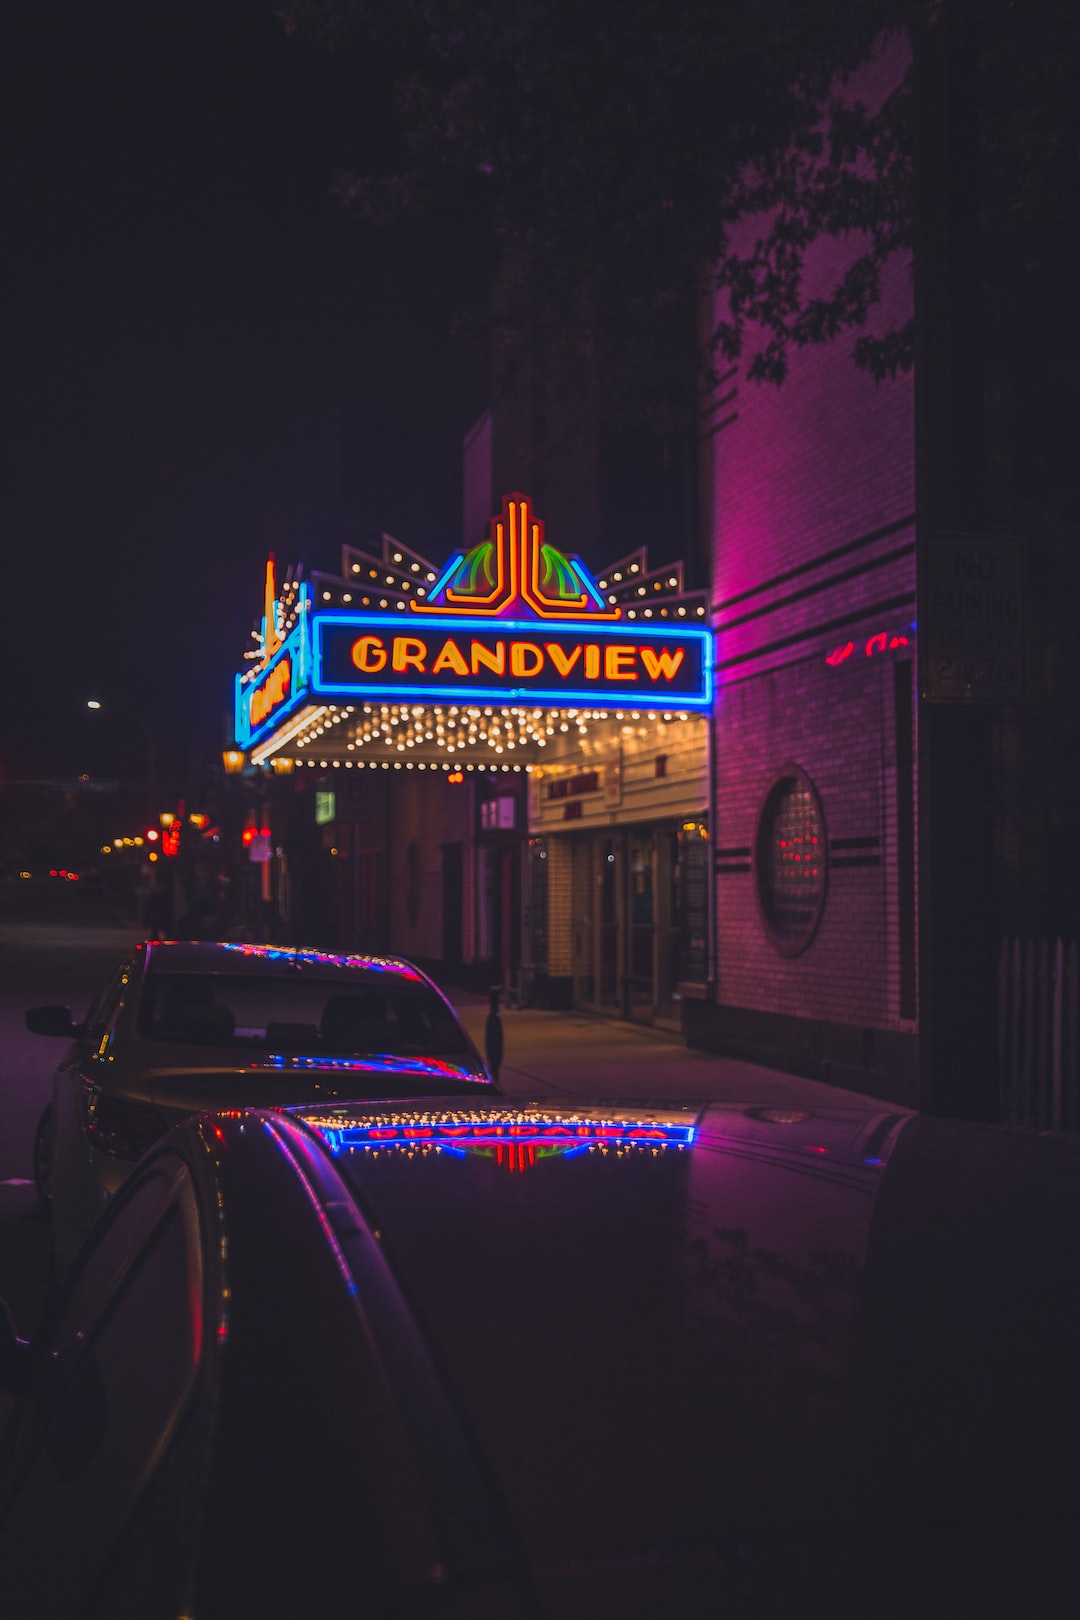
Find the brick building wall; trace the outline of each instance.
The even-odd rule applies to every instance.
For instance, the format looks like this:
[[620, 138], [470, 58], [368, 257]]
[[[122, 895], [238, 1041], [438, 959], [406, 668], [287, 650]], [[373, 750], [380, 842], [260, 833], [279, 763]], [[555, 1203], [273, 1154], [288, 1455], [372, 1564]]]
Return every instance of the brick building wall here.
[[[723, 381], [708, 450], [712, 487], [713, 607], [718, 683], [714, 722], [715, 1002], [692, 1009], [691, 1039], [898, 1098], [914, 1096], [914, 619], [914, 396], [911, 376], [877, 383], [854, 367], [850, 332], [828, 345], [796, 352], [783, 386], [749, 383], [734, 369]], [[825, 827], [825, 898], [813, 936], [799, 953], [779, 949], [763, 922], [757, 870], [759, 814], [771, 783], [792, 765], [814, 786]], [[888, 267], [876, 323], [890, 323], [912, 307], [910, 263], [898, 256]], [[819, 243], [806, 271], [810, 288], [835, 282], [852, 255], [844, 238]], [[894, 42], [851, 91], [869, 100], [888, 89], [904, 65]]]

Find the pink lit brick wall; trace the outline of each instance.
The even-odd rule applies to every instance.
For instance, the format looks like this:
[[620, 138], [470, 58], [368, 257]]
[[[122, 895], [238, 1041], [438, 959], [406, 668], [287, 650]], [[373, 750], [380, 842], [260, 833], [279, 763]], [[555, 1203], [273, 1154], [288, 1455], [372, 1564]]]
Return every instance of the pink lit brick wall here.
[[[901, 1015], [894, 666], [903, 658], [909, 676], [914, 645], [866, 657], [866, 639], [881, 630], [914, 638], [914, 429], [912, 376], [877, 384], [853, 365], [855, 334], [847, 333], [828, 345], [795, 353], [784, 385], [747, 383], [736, 371], [720, 391], [733, 397], [715, 416], [726, 423], [712, 438], [713, 593], [719, 685], [714, 734], [716, 763], [715, 850], [751, 850], [761, 800], [780, 766], [795, 761], [817, 787], [829, 840], [863, 840], [861, 855], [880, 863], [831, 870], [822, 921], [810, 947], [796, 958], [779, 955], [758, 918], [753, 874], [729, 871], [716, 877], [717, 999], [724, 1005], [855, 1026], [911, 1030], [914, 1021]], [[875, 330], [910, 312], [910, 264], [897, 255], [886, 270], [883, 306], [871, 317]], [[869, 100], [886, 90], [904, 68], [903, 46], [894, 41], [852, 90]], [[851, 258], [852, 243], [836, 238], [818, 246], [807, 274], [813, 285], [837, 278]], [[825, 663], [827, 653], [851, 640], [857, 651], [837, 668]]]

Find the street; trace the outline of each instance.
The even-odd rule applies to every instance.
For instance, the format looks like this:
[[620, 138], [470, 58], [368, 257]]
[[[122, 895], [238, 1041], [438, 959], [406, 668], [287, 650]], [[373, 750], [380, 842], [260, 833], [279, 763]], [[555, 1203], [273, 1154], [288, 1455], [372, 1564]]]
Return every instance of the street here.
[[[119, 954], [138, 937], [136, 925], [123, 926], [104, 897], [64, 889], [45, 891], [14, 881], [0, 885], [0, 1295], [8, 1301], [20, 1332], [25, 1336], [36, 1322], [44, 1297], [47, 1268], [46, 1227], [32, 1183], [31, 1153], [35, 1125], [49, 1096], [52, 1071], [66, 1043], [29, 1034], [23, 1022], [26, 1009], [39, 1004], [65, 1003], [78, 1018]], [[846, 1106], [865, 1113], [884, 1107], [872, 1098], [752, 1064], [688, 1049], [671, 1033], [579, 1014], [510, 1008], [502, 1011], [505, 1056], [498, 1080], [508, 1095], [667, 1101], [721, 1100], [763, 1104]], [[463, 1023], [482, 1051], [488, 1009], [486, 997], [449, 990]]]

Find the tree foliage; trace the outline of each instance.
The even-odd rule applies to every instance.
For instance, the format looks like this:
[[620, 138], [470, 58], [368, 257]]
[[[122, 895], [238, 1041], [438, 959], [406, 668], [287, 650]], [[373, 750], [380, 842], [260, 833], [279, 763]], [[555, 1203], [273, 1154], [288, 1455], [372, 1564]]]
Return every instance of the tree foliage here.
[[[279, 0], [278, 12], [289, 31], [327, 46], [357, 38], [384, 63], [397, 126], [396, 160], [336, 178], [339, 196], [380, 226], [417, 214], [451, 222], [447, 234], [478, 232], [498, 245], [504, 267], [496, 337], [507, 352], [570, 319], [583, 334], [582, 355], [650, 409], [676, 386], [664, 367], [703, 280], [727, 290], [725, 315], [705, 335], [716, 363], [740, 358], [752, 376], [780, 382], [796, 348], [851, 333], [854, 362], [880, 378], [911, 367], [912, 327], [867, 330], [887, 260], [912, 244], [912, 96], [906, 79], [880, 107], [868, 108], [843, 93], [844, 77], [857, 68], [881, 33], [940, 16], [942, 0]], [[1060, 130], [1075, 114], [1076, 14], [1066, 0], [972, 0], [987, 35], [987, 144], [1014, 217], [1023, 220], [1047, 167], [1059, 162]], [[822, 235], [845, 235], [854, 250], [847, 269], [833, 287], [806, 294], [806, 253]], [[1039, 86], [1048, 77], [1057, 122], [1042, 116]], [[1009, 82], [1010, 65], [1025, 94], [1018, 102]], [[761, 223], [748, 242], [745, 221]]]
[[[653, 408], [683, 385], [667, 372], [669, 357], [687, 346], [666, 341], [682, 329], [706, 274], [730, 289], [730, 314], [711, 335], [718, 355], [738, 356], [751, 324], [766, 334], [748, 362], [755, 376], [782, 378], [789, 348], [860, 325], [877, 295], [881, 263], [910, 237], [909, 129], [902, 95], [879, 114], [829, 99], [837, 72], [854, 68], [897, 8], [882, 0], [564, 0], [280, 0], [279, 13], [290, 31], [330, 46], [357, 36], [386, 63], [399, 130], [397, 160], [378, 171], [339, 174], [337, 192], [367, 219], [382, 226], [418, 213], [459, 220], [463, 230], [489, 233], [503, 251], [497, 338], [508, 351], [569, 319], [586, 329], [584, 352], [622, 392]], [[819, 233], [864, 230], [865, 245], [850, 273], [829, 293], [805, 305], [800, 289], [802, 255]], [[906, 334], [861, 339], [856, 358], [879, 374], [910, 362]], [[735, 252], [730, 230], [743, 216], [764, 210], [776, 218], [750, 251]]]

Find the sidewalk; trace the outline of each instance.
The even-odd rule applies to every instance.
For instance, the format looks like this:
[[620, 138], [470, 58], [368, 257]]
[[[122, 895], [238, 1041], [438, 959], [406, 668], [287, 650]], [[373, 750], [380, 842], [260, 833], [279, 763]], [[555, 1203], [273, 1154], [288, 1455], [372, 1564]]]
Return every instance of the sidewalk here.
[[[688, 1048], [667, 1032], [581, 1013], [508, 1008], [500, 1009], [505, 1047], [498, 1082], [507, 1093], [517, 1096], [562, 1095], [610, 1100], [715, 1101], [779, 1105], [852, 1108], [860, 1111], [903, 1110], [866, 1095], [755, 1064]], [[448, 996], [478, 1048], [483, 1052], [488, 999], [470, 992], [447, 989]]]

